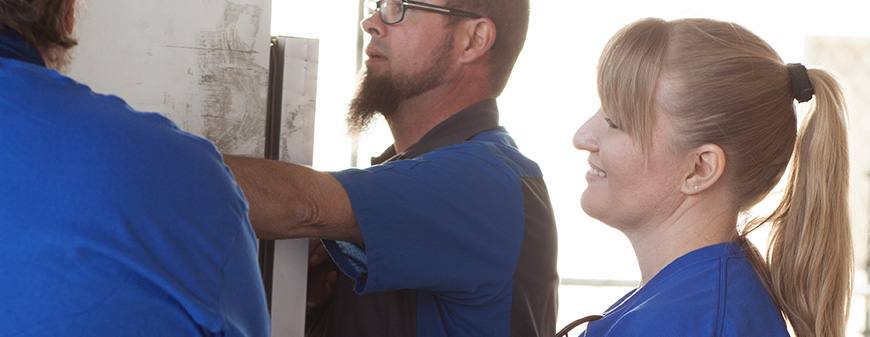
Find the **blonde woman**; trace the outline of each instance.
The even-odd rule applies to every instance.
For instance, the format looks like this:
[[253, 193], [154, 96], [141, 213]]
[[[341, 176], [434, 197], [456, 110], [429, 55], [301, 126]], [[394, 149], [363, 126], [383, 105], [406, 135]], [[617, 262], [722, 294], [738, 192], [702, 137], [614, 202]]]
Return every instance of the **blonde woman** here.
[[[703, 19], [674, 20], [644, 19], [621, 29], [607, 44], [598, 64], [598, 89], [603, 107], [575, 133], [574, 146], [589, 153], [588, 186], [581, 199], [584, 212], [623, 232], [631, 240], [642, 274], [641, 284], [604, 312], [601, 319], [588, 324], [583, 336], [788, 336], [787, 323], [797, 336], [844, 336], [851, 287], [853, 258], [847, 204], [848, 164], [843, 97], [837, 83], [827, 72], [784, 63], [771, 47], [755, 35], [737, 24]], [[782, 200], [771, 216], [743, 224], [740, 215], [765, 197], [780, 180], [790, 162], [791, 166]], [[772, 226], [766, 261], [746, 237], [748, 233], [766, 223]], [[811, 103], [809, 112], [798, 131], [795, 101]]]

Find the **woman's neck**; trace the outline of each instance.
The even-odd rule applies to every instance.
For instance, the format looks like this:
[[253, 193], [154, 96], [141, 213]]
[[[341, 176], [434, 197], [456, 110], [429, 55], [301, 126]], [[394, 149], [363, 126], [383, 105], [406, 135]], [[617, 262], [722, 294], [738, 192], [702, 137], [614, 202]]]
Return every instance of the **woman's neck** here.
[[684, 203], [670, 216], [661, 221], [634, 226], [635, 230], [629, 231], [623, 231], [631, 242], [635, 252], [641, 272], [642, 279], [640, 286], [644, 285], [669, 264], [678, 258], [692, 251], [708, 246], [736, 240], [737, 236], [736, 224], [737, 220], [737, 212], [699, 203]]

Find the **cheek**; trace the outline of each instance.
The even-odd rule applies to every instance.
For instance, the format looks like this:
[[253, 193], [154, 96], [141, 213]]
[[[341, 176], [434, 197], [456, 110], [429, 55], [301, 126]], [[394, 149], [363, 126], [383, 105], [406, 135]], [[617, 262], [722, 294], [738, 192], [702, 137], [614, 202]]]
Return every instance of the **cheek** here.
[[591, 206], [597, 203], [604, 203], [612, 205], [625, 207], [648, 198], [650, 194], [658, 193], [657, 185], [661, 182], [659, 174], [648, 169], [641, 153], [635, 150], [630, 146], [620, 146], [612, 148], [602, 148], [600, 155], [601, 164], [607, 173], [607, 178], [587, 188], [583, 201], [588, 202]]
[[631, 207], [646, 184], [643, 155], [634, 146], [630, 139], [626, 137], [605, 137], [601, 137], [599, 146], [592, 156], [597, 156], [597, 161], [607, 173], [607, 177], [601, 180], [593, 181], [588, 184], [581, 197], [581, 206], [586, 213], [595, 218], [606, 222], [607, 218], [614, 215], [613, 212], [624, 212]]
[[680, 189], [681, 174], [676, 164], [676, 158], [664, 157], [658, 157], [659, 160], [651, 162], [639, 179], [634, 181], [635, 186], [637, 187], [635, 199], [645, 203], [649, 203], [659, 209], [672, 209], [675, 203], [679, 203], [681, 194]]
[[617, 146], [610, 146], [602, 145], [599, 155], [604, 169], [607, 173], [607, 181], [611, 184], [623, 184], [628, 183], [644, 175], [645, 165], [642, 154], [634, 149], [630, 144], [614, 144]]

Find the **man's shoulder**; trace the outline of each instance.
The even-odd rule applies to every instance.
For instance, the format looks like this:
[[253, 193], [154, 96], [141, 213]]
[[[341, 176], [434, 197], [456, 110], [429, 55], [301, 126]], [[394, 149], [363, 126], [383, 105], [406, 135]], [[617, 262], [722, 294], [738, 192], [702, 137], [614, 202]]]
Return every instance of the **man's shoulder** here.
[[539, 178], [543, 175], [537, 163], [523, 154], [517, 146], [514, 140], [502, 127], [496, 129], [482, 132], [470, 139], [459, 144], [442, 147], [420, 157], [425, 160], [432, 160], [438, 158], [460, 160], [468, 162], [484, 162], [493, 167], [510, 172], [520, 178]]
[[[142, 185], [154, 185], [155, 181], [174, 180], [179, 187], [186, 184], [187, 178], [229, 176], [229, 171], [222, 166], [220, 155], [214, 145], [203, 138], [181, 130], [169, 119], [159, 114], [136, 111], [119, 97], [95, 93], [88, 87], [52, 70], [21, 63], [4, 62], [0, 71], [0, 79], [18, 79], [18, 84], [0, 83], [0, 110], [5, 111], [0, 117], [0, 130], [6, 137], [0, 141], [0, 145], [7, 143], [5, 154], [16, 158], [34, 168], [43, 167], [54, 172], [53, 176], [69, 175], [83, 184], [90, 182], [91, 188], [113, 188], [113, 184], [129, 186], [131, 191], [152, 192], [153, 188], [136, 189], [131, 187]], [[55, 169], [61, 162], [64, 170]]]

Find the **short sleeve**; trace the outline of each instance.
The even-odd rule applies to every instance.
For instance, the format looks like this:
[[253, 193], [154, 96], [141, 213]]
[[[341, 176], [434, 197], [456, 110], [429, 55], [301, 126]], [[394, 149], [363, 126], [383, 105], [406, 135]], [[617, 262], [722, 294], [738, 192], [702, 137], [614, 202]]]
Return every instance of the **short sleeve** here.
[[414, 288], [466, 297], [482, 296], [487, 293], [506, 291], [515, 269], [524, 233], [523, 191], [519, 178], [499, 145], [475, 142], [467, 142], [459, 145], [448, 146], [417, 158], [384, 164], [362, 170], [354, 169], [332, 173], [347, 191], [364, 239], [364, 246], [325, 240], [326, 245], [339, 267], [355, 281], [355, 291], [363, 293]]

